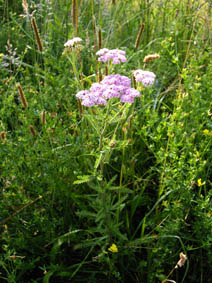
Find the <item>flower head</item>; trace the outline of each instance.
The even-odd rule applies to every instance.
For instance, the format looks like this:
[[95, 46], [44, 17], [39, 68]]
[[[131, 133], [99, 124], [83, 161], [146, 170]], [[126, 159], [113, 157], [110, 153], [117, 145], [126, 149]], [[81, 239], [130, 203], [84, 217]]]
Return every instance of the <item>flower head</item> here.
[[118, 248], [117, 248], [116, 244], [113, 243], [108, 249], [110, 251], [114, 253], [117, 253], [118, 252]]
[[78, 43], [82, 41], [82, 39], [78, 37], [76, 37], [72, 39], [67, 41], [64, 45], [66, 47], [73, 47], [78, 44]]
[[80, 43], [82, 40], [81, 38], [77, 37], [76, 37], [72, 39], [67, 41], [64, 45], [65, 48], [62, 54], [63, 55], [65, 55], [71, 52], [75, 49], [81, 50], [82, 49], [82, 45], [80, 45]]
[[204, 129], [203, 132], [203, 133], [206, 137], [209, 133], [209, 130], [208, 129]]
[[143, 86], [145, 87], [153, 85], [153, 84], [155, 80], [156, 76], [153, 72], [141, 70], [142, 69], [139, 69], [135, 71], [134, 70], [133, 74], [135, 78], [136, 82], [142, 82]]
[[200, 177], [197, 181], [198, 188], [199, 187], [200, 187], [206, 184], [205, 183], [204, 181], [203, 183], [201, 178]]
[[122, 62], [126, 62], [126, 52], [118, 49], [114, 49], [110, 50], [106, 48], [102, 48], [104, 49], [100, 49], [96, 54], [97, 56], [101, 56], [98, 59], [98, 61], [103, 62], [105, 63], [110, 61], [111, 60], [112, 60], [112, 64], [120, 64]]
[[102, 105], [106, 105], [107, 101], [107, 100], [111, 99], [115, 97], [120, 98], [120, 101], [124, 103], [133, 103], [135, 98], [136, 97], [140, 96], [140, 92], [133, 88], [131, 88], [131, 81], [128, 77], [119, 75], [120, 74], [115, 74], [113, 75], [109, 75], [104, 78], [100, 83], [93, 83], [89, 91], [87, 90], [80, 91], [76, 94], [76, 98], [81, 99], [82, 101], [82, 105], [89, 107], [102, 104]]

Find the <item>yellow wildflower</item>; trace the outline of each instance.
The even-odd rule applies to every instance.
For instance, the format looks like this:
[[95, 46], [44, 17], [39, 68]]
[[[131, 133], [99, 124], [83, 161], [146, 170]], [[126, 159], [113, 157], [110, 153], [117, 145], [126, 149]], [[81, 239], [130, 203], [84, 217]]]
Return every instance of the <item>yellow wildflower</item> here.
[[205, 136], [209, 134], [209, 130], [208, 129], [204, 129], [203, 132], [203, 133]]
[[197, 180], [197, 184], [199, 188], [200, 187], [204, 185], [205, 183], [204, 181], [203, 184], [201, 178], [200, 178]]
[[118, 248], [117, 248], [116, 244], [113, 243], [110, 247], [109, 249], [108, 247], [108, 250], [114, 253], [117, 253], [118, 252]]
[[4, 56], [4, 54], [2, 53], [0, 53], [0, 58]]

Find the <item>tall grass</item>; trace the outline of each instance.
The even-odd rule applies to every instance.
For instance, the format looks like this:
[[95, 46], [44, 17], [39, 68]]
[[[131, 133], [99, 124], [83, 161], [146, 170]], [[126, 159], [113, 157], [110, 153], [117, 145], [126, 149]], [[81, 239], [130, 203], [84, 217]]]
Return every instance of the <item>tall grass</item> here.
[[[211, 6], [209, 1], [164, 1], [160, 0], [150, 1], [107, 1], [44, 1], [0, 1], [1, 20], [0, 43], [0, 91], [0, 188], [0, 226], [1, 232], [0, 277], [3, 282], [120, 282], [166, 282], [170, 280], [177, 282], [210, 282], [212, 257], [211, 250], [212, 233], [211, 228], [211, 141], [212, 133], [211, 118], [212, 114], [210, 94], [212, 89], [211, 78]], [[132, 78], [132, 71], [137, 69], [153, 71], [157, 76], [154, 86], [146, 88], [134, 83], [141, 94], [133, 104], [123, 104], [115, 100], [105, 106], [86, 108], [74, 96], [80, 90], [89, 89], [93, 82], [100, 82], [107, 72], [118, 73]], [[95, 52], [102, 48], [126, 50], [127, 62], [112, 68], [98, 61]], [[82, 47], [67, 54], [64, 50], [64, 42], [77, 36], [83, 39]], [[182, 266], [177, 264], [181, 252], [188, 258]], [[143, 58], [157, 53], [155, 60], [148, 60]]]

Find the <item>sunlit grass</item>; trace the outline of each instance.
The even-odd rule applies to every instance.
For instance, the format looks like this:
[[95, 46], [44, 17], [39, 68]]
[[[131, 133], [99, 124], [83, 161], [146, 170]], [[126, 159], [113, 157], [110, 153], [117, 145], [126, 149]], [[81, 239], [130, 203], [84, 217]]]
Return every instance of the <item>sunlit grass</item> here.
[[[179, 282], [206, 282], [212, 276], [210, 266], [212, 262], [211, 245], [211, 165], [212, 160], [211, 147], [212, 124], [211, 95], [212, 88], [211, 77], [212, 70], [211, 57], [211, 2], [204, 0], [169, 1], [163, 0], [147, 1], [89, 1], [79, 0], [75, 1], [28, 1], [28, 9], [23, 10], [21, 1], [14, 2], [2, 1], [1, 11], [0, 52], [0, 151], [0, 221], [1, 235], [0, 278], [6, 282], [84, 282], [86, 277], [87, 282], [163, 282], [167, 279]], [[109, 75], [117, 79], [117, 74], [129, 81], [123, 92], [137, 94], [134, 88], [141, 93], [128, 102], [116, 92], [101, 103], [96, 100], [89, 105], [82, 99], [77, 99], [76, 94], [83, 90], [90, 91]], [[127, 56], [115, 65], [95, 54], [100, 48], [118, 49], [115, 54]], [[133, 77], [137, 69], [152, 72], [156, 75], [144, 82]], [[79, 48], [70, 48], [64, 52], [64, 44], [76, 36], [82, 39]], [[187, 260], [175, 269], [180, 256]], [[112, 52], [111, 58], [120, 61]]]

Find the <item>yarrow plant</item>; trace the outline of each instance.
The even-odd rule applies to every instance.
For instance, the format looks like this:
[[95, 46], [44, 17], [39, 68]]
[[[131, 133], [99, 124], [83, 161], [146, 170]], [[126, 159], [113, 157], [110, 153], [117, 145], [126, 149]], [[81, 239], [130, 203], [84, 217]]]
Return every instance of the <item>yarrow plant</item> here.
[[77, 44], [82, 41], [82, 39], [78, 37], [77, 37], [75, 38], [74, 38], [70, 40], [69, 40], [63, 45], [66, 47], [74, 47], [75, 45], [79, 45]]
[[[131, 81], [128, 77], [117, 74], [113, 74], [111, 75], [107, 75], [101, 82], [97, 83], [93, 83], [90, 90], [84, 90], [80, 91], [76, 94], [76, 98], [81, 100], [83, 105], [87, 107], [91, 107], [97, 105], [106, 105], [107, 100], [111, 99], [115, 97], [120, 99], [121, 102], [126, 103], [133, 103], [135, 98], [140, 96], [140, 92], [134, 88], [131, 87]], [[99, 56], [98, 61], [106, 63], [112, 60], [112, 64], [119, 64], [122, 62], [126, 62], [126, 52], [118, 49], [114, 49], [110, 50], [106, 48], [102, 48], [95, 54]], [[153, 84], [156, 77], [154, 73], [149, 71], [137, 70], [132, 73], [133, 74], [137, 82], [141, 82], [146, 87]]]
[[118, 49], [114, 49], [110, 50], [106, 48], [102, 48], [104, 49], [100, 49], [96, 54], [97, 56], [101, 56], [98, 59], [99, 62], [105, 62], [103, 63], [110, 62], [112, 59], [112, 64], [120, 64], [122, 62], [126, 62], [127, 60], [125, 54], [126, 56], [126, 52]]
[[79, 49], [80, 50], [82, 49], [82, 45], [80, 43], [84, 40], [80, 39], [82, 38], [76, 37], [75, 38], [68, 40], [64, 45], [65, 48], [63, 52], [63, 55], [65, 55], [71, 52], [75, 49]]
[[106, 105], [107, 101], [108, 100], [113, 98], [116, 97], [120, 98], [120, 101], [124, 103], [132, 103], [134, 102], [134, 98], [140, 96], [140, 92], [133, 88], [131, 88], [131, 81], [128, 77], [119, 75], [120, 74], [115, 74], [113, 75], [104, 76], [106, 77], [99, 83], [93, 83], [89, 91], [88, 90], [84, 90], [77, 93], [76, 96], [77, 98], [82, 100], [82, 105], [89, 107], [96, 105], [102, 104]]
[[141, 82], [144, 87], [150, 86], [153, 85], [153, 84], [155, 80], [156, 76], [153, 72], [141, 70], [142, 69], [138, 69], [133, 72], [133, 74], [135, 78], [136, 82]]

